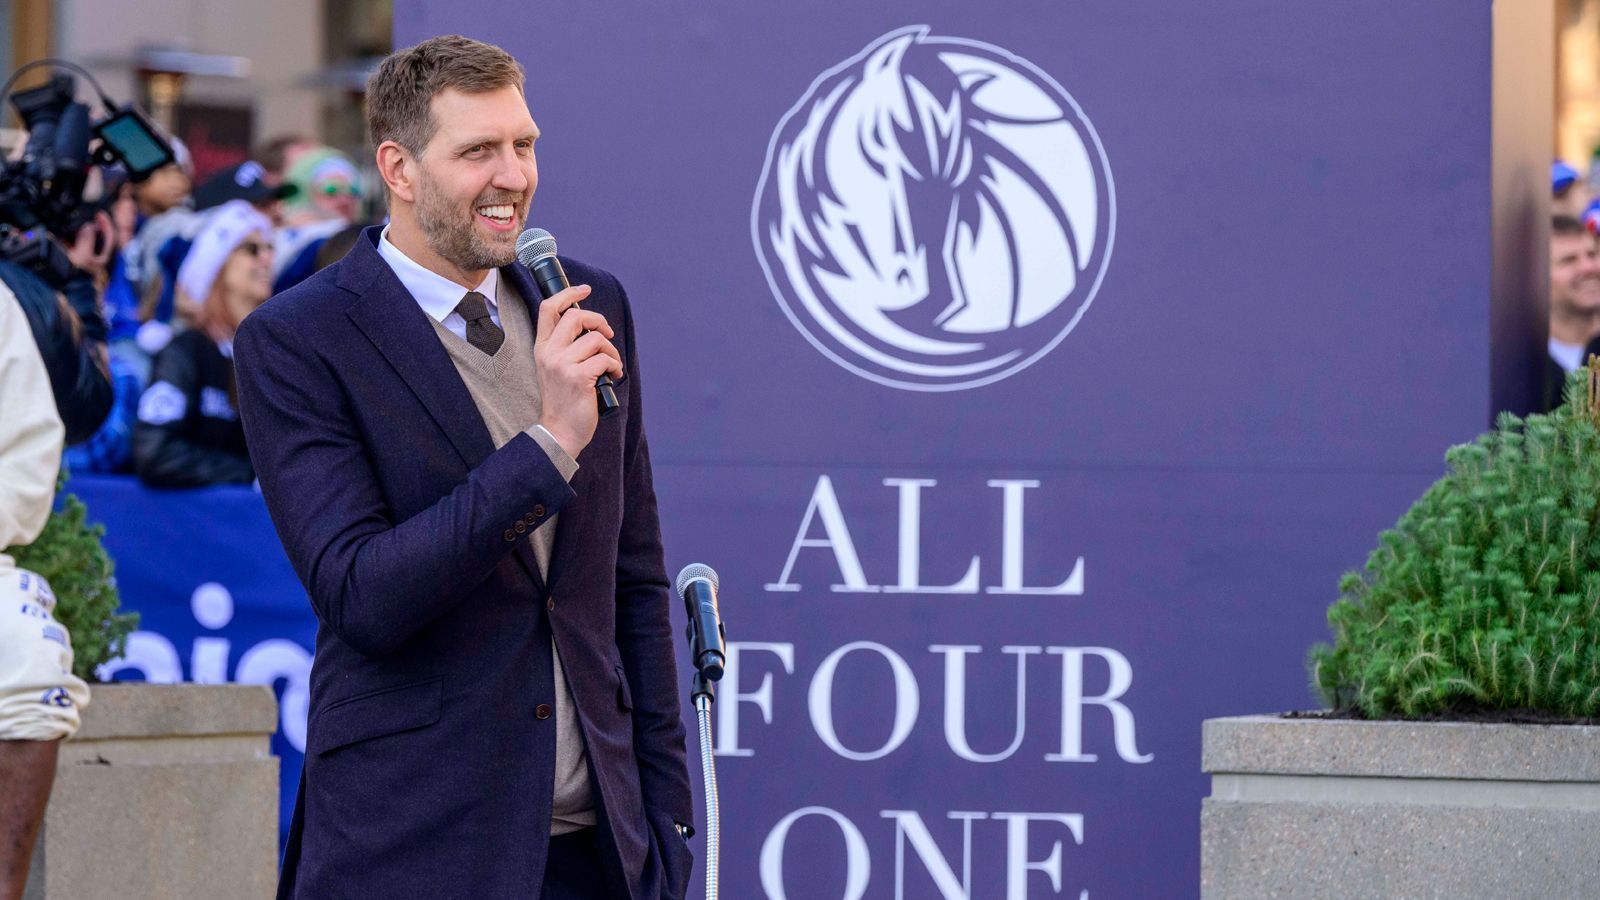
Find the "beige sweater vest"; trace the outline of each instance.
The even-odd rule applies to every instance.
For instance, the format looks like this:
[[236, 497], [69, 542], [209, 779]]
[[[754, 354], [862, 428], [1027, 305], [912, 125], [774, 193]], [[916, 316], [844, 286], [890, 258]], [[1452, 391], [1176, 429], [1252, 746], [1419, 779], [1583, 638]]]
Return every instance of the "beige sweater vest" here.
[[[578, 467], [543, 429], [535, 428], [542, 410], [533, 350], [535, 335], [530, 309], [504, 277], [499, 282], [497, 309], [506, 339], [492, 358], [430, 317], [430, 321], [472, 397], [497, 449], [525, 431], [546, 449], [559, 470], [569, 481]], [[595, 825], [596, 818], [584, 747], [572, 696], [560, 658], [552, 637], [557, 738], [551, 834], [560, 834]], [[534, 531], [530, 540], [542, 575], [548, 576], [558, 516], [553, 516]]]

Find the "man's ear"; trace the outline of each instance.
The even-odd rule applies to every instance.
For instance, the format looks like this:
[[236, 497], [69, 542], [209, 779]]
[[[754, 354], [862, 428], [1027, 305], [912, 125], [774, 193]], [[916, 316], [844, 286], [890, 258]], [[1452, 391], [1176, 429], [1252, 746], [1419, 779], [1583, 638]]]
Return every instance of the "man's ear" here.
[[392, 195], [408, 203], [415, 202], [416, 160], [412, 153], [397, 142], [391, 140], [383, 142], [376, 150], [376, 160], [378, 171]]

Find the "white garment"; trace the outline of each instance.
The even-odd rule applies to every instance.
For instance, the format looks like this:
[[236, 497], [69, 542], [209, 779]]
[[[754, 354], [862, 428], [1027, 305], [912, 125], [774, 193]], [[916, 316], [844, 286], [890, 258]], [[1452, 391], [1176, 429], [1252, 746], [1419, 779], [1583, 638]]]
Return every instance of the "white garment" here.
[[[43, 528], [51, 512], [65, 431], [55, 408], [51, 385], [27, 320], [13, 292], [0, 281], [0, 551], [9, 546], [30, 544]], [[12, 561], [0, 552], [0, 566], [10, 567]]]
[[1566, 372], [1570, 373], [1575, 371], [1582, 366], [1585, 346], [1580, 344], [1570, 344], [1559, 341], [1553, 337], [1548, 339], [1548, 353]]
[[74, 657], [67, 630], [52, 617], [56, 599], [45, 580], [33, 572], [8, 566], [0, 569], [0, 740], [48, 741], [69, 738], [79, 729], [81, 711], [90, 701], [89, 688], [72, 673]]
[[[64, 436], [48, 376], [26, 319], [12, 291], [0, 282], [0, 548], [29, 544], [38, 537], [51, 512]], [[36, 574], [16, 568], [12, 557], [0, 552], [0, 740], [53, 740], [68, 737], [79, 728], [79, 710], [89, 702], [88, 687], [72, 674], [73, 655], [67, 631], [51, 616], [56, 601], [47, 583]]]

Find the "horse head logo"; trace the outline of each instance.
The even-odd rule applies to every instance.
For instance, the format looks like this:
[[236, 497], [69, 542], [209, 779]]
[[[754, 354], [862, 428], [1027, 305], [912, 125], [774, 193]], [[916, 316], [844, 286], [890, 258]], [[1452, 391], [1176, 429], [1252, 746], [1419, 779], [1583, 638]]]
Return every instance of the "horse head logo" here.
[[1116, 218], [1112, 180], [1098, 137], [1072, 98], [1044, 72], [999, 47], [956, 38], [931, 37], [924, 26], [884, 34], [860, 53], [820, 76], [780, 123], [771, 140], [752, 215], [753, 239], [770, 284], [791, 321], [821, 351], [851, 371], [887, 385], [914, 390], [953, 390], [991, 383], [1019, 371], [1053, 349], [1073, 328], [1094, 297], [1109, 259]]

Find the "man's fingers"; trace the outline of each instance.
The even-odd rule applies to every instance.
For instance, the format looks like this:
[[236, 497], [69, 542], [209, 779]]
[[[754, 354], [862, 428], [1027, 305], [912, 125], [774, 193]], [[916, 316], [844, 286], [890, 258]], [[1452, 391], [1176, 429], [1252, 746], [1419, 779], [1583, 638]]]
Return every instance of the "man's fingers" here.
[[537, 329], [540, 343], [549, 340], [558, 321], [567, 309], [586, 298], [591, 291], [588, 285], [574, 285], [542, 301], [539, 307]]
[[609, 374], [615, 379], [621, 379], [623, 372], [622, 365], [619, 359], [604, 353], [597, 353], [580, 364], [579, 369], [589, 381], [597, 380], [603, 374]]
[[614, 337], [613, 329], [600, 313], [588, 310], [570, 308], [562, 314], [549, 338], [559, 346], [564, 346], [573, 343], [585, 332], [598, 333], [607, 338]]
[[572, 344], [570, 348], [564, 355], [574, 362], [582, 362], [597, 354], [603, 354], [616, 360], [620, 365], [621, 357], [615, 346], [598, 331], [592, 331], [585, 334]]

